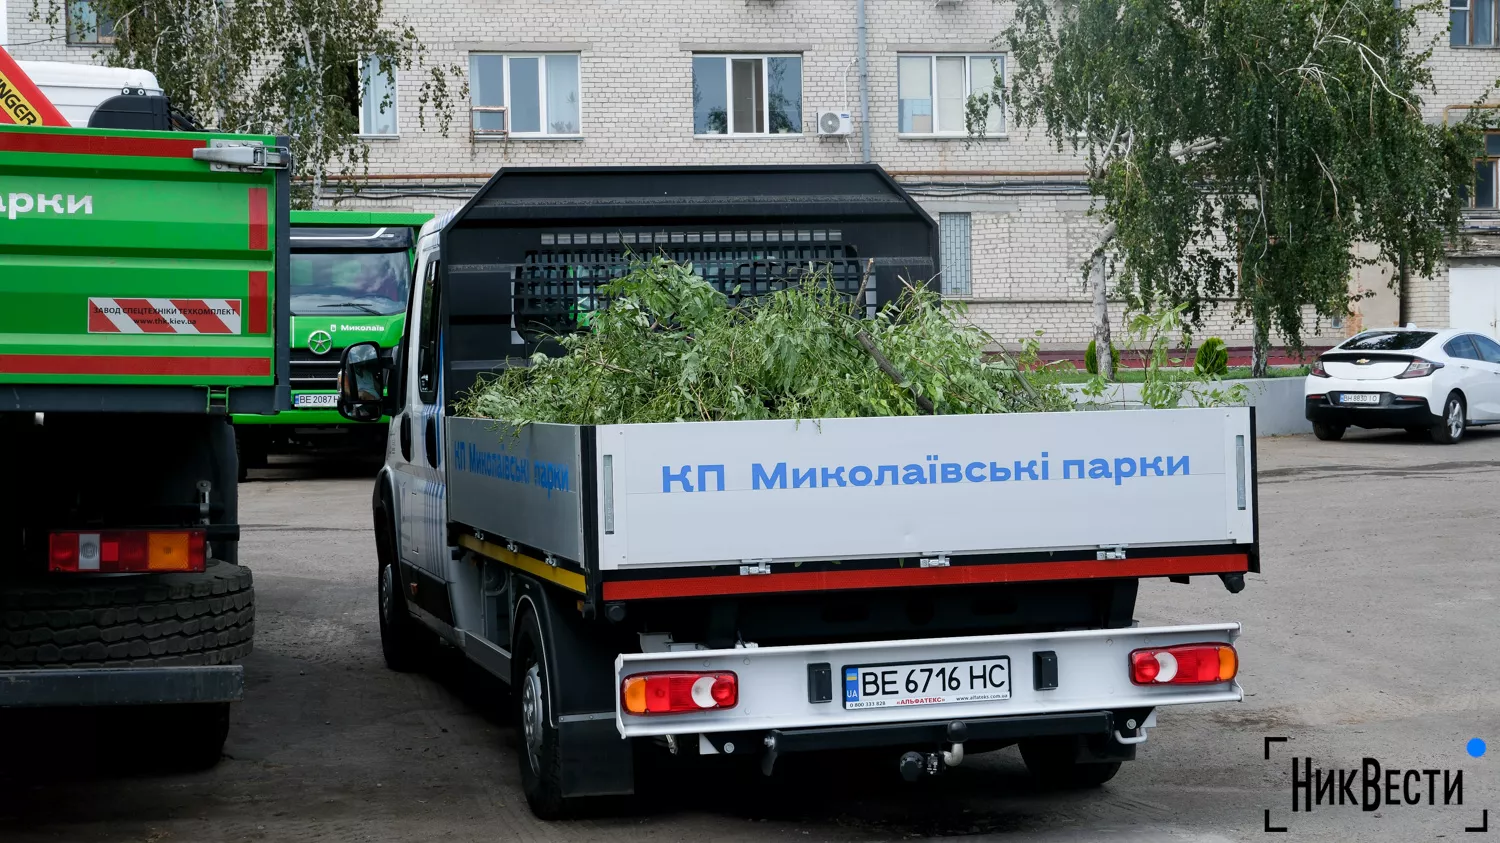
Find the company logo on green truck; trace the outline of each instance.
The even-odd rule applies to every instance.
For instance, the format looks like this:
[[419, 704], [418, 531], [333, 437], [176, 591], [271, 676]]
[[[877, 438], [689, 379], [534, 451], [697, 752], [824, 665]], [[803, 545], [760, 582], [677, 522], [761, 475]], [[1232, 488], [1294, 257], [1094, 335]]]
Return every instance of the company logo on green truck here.
[[77, 196], [73, 194], [37, 194], [12, 192], [7, 194], [0, 194], [0, 212], [5, 212], [12, 221], [18, 216], [30, 213], [46, 213], [50, 207], [52, 213], [63, 215], [85, 214], [92, 215], [92, 195]]

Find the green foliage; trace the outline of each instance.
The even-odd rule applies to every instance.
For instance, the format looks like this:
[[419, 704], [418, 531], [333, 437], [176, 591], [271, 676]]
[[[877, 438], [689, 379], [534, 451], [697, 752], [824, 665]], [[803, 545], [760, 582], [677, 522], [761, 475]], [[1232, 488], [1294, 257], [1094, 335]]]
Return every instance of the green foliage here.
[[[1444, 4], [1358, 0], [1016, 0], [1014, 17], [1004, 36], [1010, 50], [1008, 110], [1022, 125], [1042, 125], [1058, 146], [1085, 153], [1119, 288], [1135, 311], [1181, 306], [1192, 325], [1225, 299], [1254, 324], [1257, 348], [1266, 348], [1273, 327], [1292, 348], [1301, 348], [1305, 306], [1324, 319], [1348, 312], [1352, 270], [1377, 261], [1429, 275], [1444, 257], [1446, 242], [1460, 237], [1461, 186], [1468, 185], [1481, 144], [1477, 117], [1450, 126], [1422, 120], [1423, 96], [1434, 89], [1428, 63], [1433, 44], [1420, 38], [1418, 15], [1446, 14]], [[1378, 247], [1374, 258], [1356, 258], [1352, 246], [1364, 242]], [[983, 105], [970, 103], [970, 130]]]
[[[447, 133], [455, 106], [469, 96], [462, 67], [425, 64], [425, 48], [409, 23], [390, 20], [382, 0], [98, 0], [88, 0], [100, 19], [114, 20], [114, 43], [96, 55], [112, 66], [151, 70], [176, 108], [194, 117], [206, 130], [291, 136], [299, 207], [317, 206], [330, 171], [358, 181], [368, 163], [368, 145], [359, 137], [360, 67], [367, 58], [378, 66], [374, 73], [393, 81], [397, 73], [416, 73], [421, 80], [415, 104], [408, 98], [399, 105], [409, 115], [414, 104], [423, 129], [431, 116], [440, 132]], [[55, 26], [63, 24], [65, 0], [33, 0], [32, 17]]]
[[[1170, 356], [1171, 349], [1182, 345], [1187, 333], [1186, 304], [1171, 308], [1138, 314], [1130, 318], [1127, 328], [1131, 348], [1140, 351], [1143, 363], [1140, 400], [1145, 407], [1165, 409], [1187, 406], [1207, 407], [1244, 404], [1249, 394], [1243, 383], [1224, 388], [1217, 373], [1180, 369], [1183, 359]], [[1103, 404], [1112, 387], [1100, 376], [1096, 375], [1081, 391], [1097, 404]]]
[[[1090, 375], [1099, 375], [1099, 370], [1097, 352], [1097, 341], [1091, 340], [1086, 350], [1085, 361], [1085, 368]], [[1112, 372], [1119, 373], [1120, 353], [1118, 349], [1110, 344], [1110, 355], [1112, 362]]]
[[[603, 287], [607, 307], [594, 313], [588, 330], [561, 336], [562, 357], [535, 356], [529, 366], [508, 369], [479, 383], [458, 406], [461, 415], [499, 419], [522, 425], [541, 422], [588, 424], [917, 415], [921, 412], [913, 394], [929, 399], [938, 414], [1059, 410], [1071, 409], [1071, 402], [1046, 369], [1036, 368], [1036, 342], [1026, 343], [1018, 358], [987, 359], [990, 336], [963, 321], [963, 308], [924, 288], [910, 288], [871, 319], [851, 315], [848, 299], [832, 291], [825, 275], [816, 272], [777, 291], [735, 304], [686, 267], [657, 256], [637, 263], [629, 274]], [[885, 373], [857, 339], [863, 333], [903, 376], [899, 382]]]
[[1217, 337], [1210, 337], [1200, 347], [1195, 356], [1194, 371], [1201, 374], [1223, 377], [1228, 371], [1228, 352], [1222, 339]]

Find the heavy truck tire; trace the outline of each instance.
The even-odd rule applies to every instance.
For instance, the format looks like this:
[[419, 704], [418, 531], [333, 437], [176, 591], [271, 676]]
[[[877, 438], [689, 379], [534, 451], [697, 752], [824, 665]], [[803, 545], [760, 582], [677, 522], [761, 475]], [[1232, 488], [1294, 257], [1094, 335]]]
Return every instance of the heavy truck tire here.
[[1111, 780], [1120, 771], [1121, 761], [1085, 763], [1077, 758], [1082, 740], [1074, 735], [1023, 740], [1018, 744], [1023, 761], [1034, 780], [1043, 788], [1057, 790], [1072, 790], [1096, 788]]
[[204, 572], [102, 577], [68, 574], [9, 583], [0, 592], [0, 669], [217, 665], [234, 663], [251, 652], [254, 627], [253, 573], [247, 568], [210, 558]]

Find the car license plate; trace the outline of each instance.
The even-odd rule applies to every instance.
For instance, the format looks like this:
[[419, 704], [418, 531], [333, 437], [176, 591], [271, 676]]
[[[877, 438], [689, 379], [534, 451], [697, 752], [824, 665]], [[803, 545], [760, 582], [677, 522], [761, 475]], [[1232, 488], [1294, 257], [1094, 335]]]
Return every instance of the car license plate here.
[[300, 408], [332, 408], [337, 406], [337, 393], [321, 393], [319, 394], [301, 394], [294, 396], [294, 406]]
[[1371, 393], [1345, 393], [1340, 395], [1340, 403], [1347, 404], [1380, 404], [1380, 395]]
[[981, 659], [844, 667], [844, 708], [851, 709], [914, 706], [1004, 700], [1010, 699], [1009, 657], [1001, 656]]

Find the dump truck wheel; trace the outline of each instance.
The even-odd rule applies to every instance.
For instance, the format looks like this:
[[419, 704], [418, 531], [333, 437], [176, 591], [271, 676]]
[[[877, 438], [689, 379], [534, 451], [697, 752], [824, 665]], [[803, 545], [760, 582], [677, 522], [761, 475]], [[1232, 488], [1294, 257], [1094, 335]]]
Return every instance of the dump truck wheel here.
[[520, 740], [520, 766], [525, 797], [534, 815], [543, 820], [563, 819], [575, 814], [580, 806], [579, 800], [563, 798], [559, 736], [551, 721], [552, 705], [540, 627], [534, 614], [528, 613], [520, 625], [517, 650], [519, 657], [516, 680], [513, 686]]
[[250, 569], [211, 558], [203, 572], [106, 577], [75, 575], [10, 583], [0, 595], [0, 669], [218, 665], [234, 663], [250, 653], [254, 628], [254, 588]]
[[1099, 787], [1113, 778], [1122, 766], [1120, 761], [1089, 763], [1076, 760], [1080, 739], [1070, 736], [1055, 738], [1043, 738], [1020, 741], [1020, 751], [1028, 771], [1040, 786], [1048, 789], [1073, 790]]

